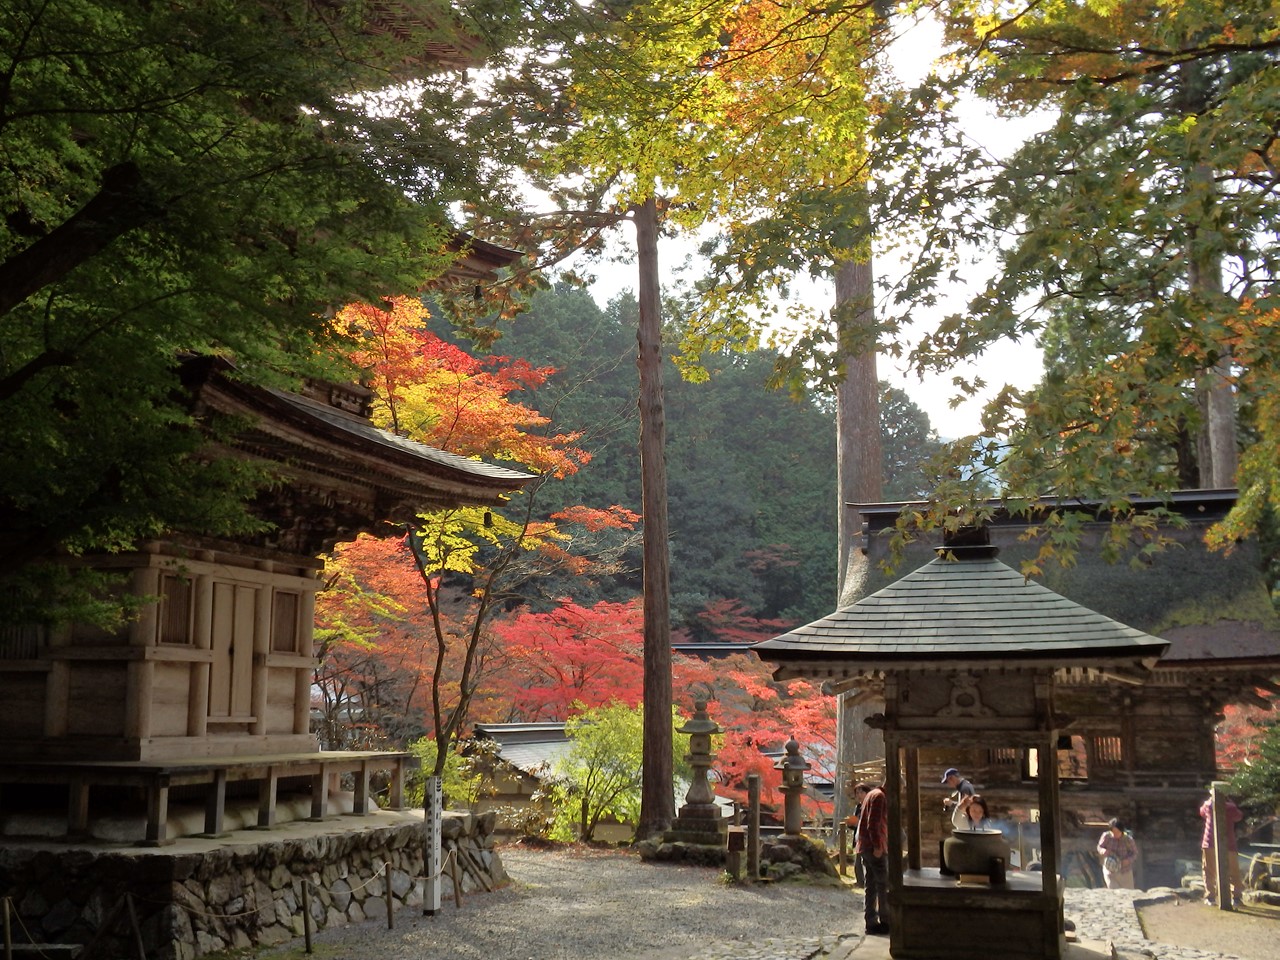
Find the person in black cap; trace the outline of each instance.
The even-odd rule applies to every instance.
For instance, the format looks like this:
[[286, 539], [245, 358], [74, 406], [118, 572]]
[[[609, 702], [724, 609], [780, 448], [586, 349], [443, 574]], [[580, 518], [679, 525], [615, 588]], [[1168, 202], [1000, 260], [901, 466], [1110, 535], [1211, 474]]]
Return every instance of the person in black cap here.
[[941, 783], [951, 788], [953, 793], [944, 799], [943, 804], [945, 810], [949, 812], [962, 798], [973, 796], [975, 792], [974, 788], [968, 779], [961, 777], [957, 768], [948, 768], [943, 775]]

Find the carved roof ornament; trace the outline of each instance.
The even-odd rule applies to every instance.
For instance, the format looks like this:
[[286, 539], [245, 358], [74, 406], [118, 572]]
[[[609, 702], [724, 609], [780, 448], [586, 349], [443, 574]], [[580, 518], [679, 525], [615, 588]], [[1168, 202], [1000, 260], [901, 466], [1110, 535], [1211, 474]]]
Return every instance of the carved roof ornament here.
[[971, 672], [961, 671], [950, 676], [951, 688], [949, 703], [938, 712], [939, 717], [988, 717], [997, 715], [997, 711], [982, 702], [982, 695], [979, 685], [979, 678]]

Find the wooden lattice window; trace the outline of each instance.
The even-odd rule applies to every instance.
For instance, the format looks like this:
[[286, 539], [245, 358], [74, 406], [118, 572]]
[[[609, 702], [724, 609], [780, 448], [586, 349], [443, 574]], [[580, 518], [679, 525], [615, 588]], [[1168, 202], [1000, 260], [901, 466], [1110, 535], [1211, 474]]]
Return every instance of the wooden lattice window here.
[[158, 640], [163, 644], [191, 645], [193, 641], [192, 632], [192, 581], [186, 577], [165, 573], [161, 578], [160, 589], [161, 598], [159, 607]]
[[1016, 768], [1021, 762], [1021, 752], [1019, 748], [1013, 747], [992, 748], [988, 752], [988, 765], [1004, 768]]
[[274, 653], [298, 653], [300, 595], [298, 593], [283, 591], [275, 591], [272, 606], [272, 633], [271, 648]]
[[1093, 747], [1093, 760], [1099, 767], [1118, 768], [1123, 765], [1123, 740], [1117, 736], [1102, 736], [1094, 738]]

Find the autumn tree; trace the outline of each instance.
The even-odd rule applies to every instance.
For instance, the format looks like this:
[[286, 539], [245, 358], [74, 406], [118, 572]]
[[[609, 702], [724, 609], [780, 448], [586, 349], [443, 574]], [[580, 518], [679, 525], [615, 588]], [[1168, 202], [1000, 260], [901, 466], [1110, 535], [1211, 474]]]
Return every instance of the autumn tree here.
[[[718, 778], [717, 793], [746, 802], [745, 777], [753, 772], [761, 777], [762, 801], [781, 809], [781, 773], [773, 766], [788, 739], [794, 736], [801, 745], [804, 757], [812, 764], [811, 775], [836, 782], [836, 708], [834, 699], [806, 680], [781, 683], [772, 680], [769, 667], [750, 651], [706, 660], [682, 658], [677, 671], [678, 685], [688, 699], [707, 698], [709, 713], [724, 731], [715, 766]], [[804, 801], [811, 813], [830, 813], [810, 798]]]
[[334, 304], [422, 287], [450, 262], [451, 204], [495, 193], [496, 185], [476, 151], [439, 132], [475, 122], [475, 96], [455, 66], [486, 59], [479, 37], [499, 47], [521, 21], [500, 3], [470, 9], [437, 4], [387, 26], [377, 5], [231, 1], [143, 4], [119, 0], [12, 0], [0, 16], [0, 456], [6, 466], [0, 481], [0, 595], [9, 621], [69, 614], [55, 588], [67, 571], [49, 572], [48, 561], [67, 552], [120, 550], [169, 529], [228, 536], [252, 524], [242, 504], [267, 478], [233, 463], [206, 464], [174, 364], [186, 352], [233, 357], [239, 377], [276, 386], [303, 373], [332, 372], [337, 355], [324, 314]]
[[[547, 615], [523, 611], [494, 622], [491, 662], [498, 665], [483, 679], [487, 694], [477, 697], [506, 711], [497, 719], [512, 722], [560, 720], [604, 708], [635, 707], [640, 701], [643, 674], [641, 613], [638, 604], [620, 605], [602, 602], [585, 609], [569, 603]], [[767, 802], [778, 801], [779, 774], [772, 766], [777, 751], [793, 733], [802, 742], [818, 776], [834, 776], [834, 704], [817, 686], [799, 681], [780, 685], [771, 679], [768, 667], [746, 648], [749, 643], [775, 635], [789, 624], [749, 617], [727, 603], [707, 612], [705, 625], [710, 643], [742, 643], [742, 652], [725, 656], [721, 649], [709, 658], [681, 652], [673, 656], [673, 689], [678, 704], [689, 710], [697, 699], [712, 699], [711, 711], [725, 730], [717, 764], [723, 794], [743, 798], [746, 773], [761, 773]]]
[[641, 702], [643, 665], [642, 640], [642, 612], [639, 602], [617, 603], [601, 602], [587, 608], [566, 600], [546, 614], [526, 609], [493, 624], [494, 641], [502, 651], [501, 699], [521, 721], [561, 720], [580, 710], [601, 708], [615, 702], [632, 708]]
[[[1239, 484], [1239, 506], [1212, 538], [1221, 545], [1252, 530], [1277, 501], [1273, 399], [1275, 392], [1276, 175], [1272, 100], [1280, 75], [1275, 58], [1277, 30], [1268, 3], [1169, 5], [1150, 3], [1001, 6], [977, 2], [948, 5], [953, 68], [885, 109], [885, 123], [921, 122], [916, 155], [898, 159], [899, 178], [886, 179], [874, 200], [886, 223], [904, 225], [923, 240], [916, 270], [897, 295], [902, 310], [934, 294], [947, 277], [964, 268], [961, 252], [968, 242], [997, 255], [999, 271], [958, 314], [946, 317], [911, 353], [917, 365], [943, 368], [1003, 337], [1042, 337], [1053, 348], [1044, 381], [1032, 391], [1001, 390], [985, 410], [982, 436], [957, 444], [953, 479], [939, 493], [950, 504], [931, 518], [939, 524], [969, 497], [984, 472], [999, 483], [1011, 505], [1042, 496], [1098, 500], [1105, 516], [1130, 523], [1129, 532], [1142, 537], [1129, 497], [1166, 493], [1188, 483]], [[975, 90], [1010, 112], [1046, 111], [1051, 124], [1001, 163], [966, 145], [947, 103], [959, 86]], [[1077, 532], [1061, 516], [1045, 553], [1068, 549]], [[1230, 453], [1243, 442], [1239, 473], [1231, 477]], [[1230, 406], [1244, 415], [1240, 432], [1231, 426]]]
[[[404, 643], [419, 659], [401, 658], [394, 666], [405, 675], [410, 692], [421, 690], [428, 718], [427, 729], [437, 742], [436, 774], [441, 773], [451, 745], [464, 728], [489, 655], [489, 621], [494, 611], [521, 598], [521, 591], [547, 568], [582, 568], [588, 562], [575, 550], [573, 526], [587, 532], [634, 523], [635, 516], [624, 510], [571, 509], [548, 520], [533, 520], [531, 496], [506, 511], [463, 505], [425, 513], [390, 546], [397, 563], [387, 558], [388, 544], [366, 536], [337, 550], [331, 575], [336, 590], [332, 604], [343, 621], [359, 625], [362, 614], [402, 620]], [[509, 397], [548, 374], [518, 361], [474, 358], [428, 332], [422, 302], [402, 296], [388, 300], [383, 309], [357, 304], [341, 310], [334, 323], [361, 345], [351, 359], [364, 368], [376, 398], [373, 419], [406, 436], [460, 454], [510, 460], [538, 468], [547, 478], [572, 473], [589, 456], [574, 445], [575, 436], [539, 433], [547, 419]], [[368, 639], [358, 631], [347, 634], [359, 642]], [[345, 613], [353, 603], [359, 615]]]
[[1243, 799], [1257, 805], [1261, 811], [1271, 816], [1280, 806], [1280, 724], [1276, 724], [1273, 717], [1271, 722], [1261, 729], [1253, 748], [1236, 769], [1231, 781], [1232, 789]]

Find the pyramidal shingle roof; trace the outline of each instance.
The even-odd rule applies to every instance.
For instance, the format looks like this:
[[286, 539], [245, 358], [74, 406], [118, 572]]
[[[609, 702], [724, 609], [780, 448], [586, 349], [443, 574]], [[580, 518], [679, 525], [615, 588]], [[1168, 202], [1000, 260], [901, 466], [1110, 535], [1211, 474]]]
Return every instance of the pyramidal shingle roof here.
[[1118, 661], [1156, 661], [1169, 643], [1088, 609], [1035, 582], [995, 558], [993, 549], [973, 550], [970, 560], [939, 557], [881, 590], [812, 623], [753, 646], [762, 659], [784, 665], [801, 661], [827, 661], [832, 665], [868, 667], [954, 666], [955, 661], [989, 660], [1020, 661], [1063, 661], [1064, 665], [1101, 665]]

